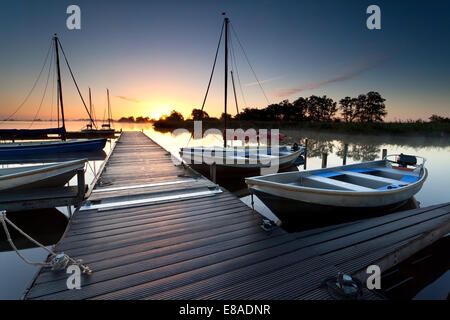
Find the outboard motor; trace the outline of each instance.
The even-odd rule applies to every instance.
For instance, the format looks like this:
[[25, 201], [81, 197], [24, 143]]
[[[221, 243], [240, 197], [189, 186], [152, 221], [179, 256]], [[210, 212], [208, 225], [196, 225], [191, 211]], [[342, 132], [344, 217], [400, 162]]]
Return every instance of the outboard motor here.
[[297, 143], [294, 143], [291, 148], [292, 151], [298, 151], [300, 147], [299, 146]]
[[405, 168], [409, 165], [414, 166], [417, 164], [417, 159], [415, 156], [409, 155], [404, 155], [402, 152], [398, 157], [397, 155], [396, 161], [399, 165], [401, 167]]

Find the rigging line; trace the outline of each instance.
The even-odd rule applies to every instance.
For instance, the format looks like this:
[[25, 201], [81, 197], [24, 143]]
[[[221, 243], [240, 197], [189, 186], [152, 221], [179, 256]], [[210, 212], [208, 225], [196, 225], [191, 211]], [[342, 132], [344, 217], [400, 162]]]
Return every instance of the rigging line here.
[[[53, 119], [53, 112], [54, 98], [55, 80], [56, 68], [56, 64], [57, 63], [53, 64], [52, 79], [52, 85], [51, 102], [51, 115], [50, 120], [52, 123]], [[55, 52], [52, 57], [53, 58], [55, 54]]]
[[3, 120], [0, 120], [0, 122], [8, 121], [9, 120], [19, 111], [29, 98], [34, 90], [38, 82], [45, 67], [47, 63], [49, 54], [52, 47], [53, 47], [53, 44], [52, 41], [47, 52], [46, 56], [44, 60], [44, 63], [38, 75], [38, 76], [33, 85], [32, 88], [25, 98], [19, 106], [10, 116]]
[[232, 24], [231, 23], [231, 28], [235, 36], [238, 41], [238, 43], [241, 48], [241, 49], [243, 52], [247, 62], [248, 63], [253, 74], [258, 84], [261, 89], [264, 96], [268, 104], [270, 104], [269, 99], [268, 99], [264, 90], [253, 68], [251, 64], [243, 46]]
[[[218, 45], [216, 51], [212, 69], [211, 73], [206, 92], [202, 105], [201, 110], [201, 115], [203, 118], [203, 111], [207, 98], [212, 81], [216, 64], [219, 51], [222, 38], [223, 34], [224, 27], [225, 25], [225, 20], [222, 25], [219, 40]], [[193, 132], [192, 131], [186, 146], [188, 146], [193, 136]]]
[[[80, 90], [78, 85], [76, 81], [73, 73], [68, 61], [67, 57], [61, 44], [58, 38], [58, 42], [59, 46], [60, 47], [64, 57], [66, 63], [70, 73], [78, 92], [86, 111], [88, 114], [91, 121], [93, 122], [92, 116], [91, 115], [88, 109]], [[94, 126], [97, 128], [96, 124], [94, 122]]]
[[232, 63], [234, 63], [234, 70], [236, 71], [237, 79], [237, 80], [242, 98], [244, 103], [244, 107], [248, 106], [247, 105], [247, 104], [242, 87], [242, 85], [240, 79], [237, 63], [236, 55], [233, 42], [232, 39], [232, 37], [230, 37], [231, 54], [232, 58]]
[[206, 93], [203, 101], [201, 110], [203, 111], [206, 101], [209, 91], [213, 76], [216, 64], [219, 51], [222, 37], [224, 28], [225, 22], [223, 22], [219, 39], [218, 45], [216, 51], [212, 69]]
[[29, 129], [30, 129], [36, 120], [38, 116], [42, 106], [43, 102], [45, 98], [48, 86], [50, 76], [53, 64], [53, 54], [50, 59], [49, 67], [48, 69], [48, 73], [46, 81], [45, 89], [38, 108], [36, 113], [33, 119], [28, 128]]
[[247, 104], [242, 87], [242, 85], [240, 79], [239, 73], [237, 65], [236, 55], [234, 51], [234, 48], [231, 40], [230, 42], [232, 49], [232, 54], [235, 66], [234, 68], [236, 72], [237, 80], [239, 88], [240, 93], [243, 101], [244, 103], [244, 107], [248, 106], [247, 105]]

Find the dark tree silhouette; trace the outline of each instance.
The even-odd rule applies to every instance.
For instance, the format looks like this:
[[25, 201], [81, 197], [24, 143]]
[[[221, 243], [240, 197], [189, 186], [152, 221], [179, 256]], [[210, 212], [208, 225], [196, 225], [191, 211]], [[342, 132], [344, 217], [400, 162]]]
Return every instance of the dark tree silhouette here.
[[[225, 118], [225, 113], [222, 113], [220, 119], [220, 120], [224, 120]], [[228, 120], [232, 119], [232, 115], [231, 114], [227, 114], [227, 120]]]
[[441, 123], [450, 123], [450, 118], [446, 117], [444, 117], [433, 114], [430, 118], [429, 116], [429, 120], [430, 122]]
[[370, 122], [382, 122], [384, 117], [387, 115], [386, 108], [384, 102], [387, 101], [383, 98], [381, 96], [378, 92], [374, 92], [372, 91], [367, 93], [365, 103], [365, 110], [364, 110], [367, 116], [367, 121]]
[[356, 98], [352, 98], [347, 96], [339, 101], [340, 106], [338, 107], [341, 111], [343, 118], [344, 122], [352, 122], [358, 117], [357, 108], [356, 109], [357, 104], [357, 100]]
[[170, 114], [166, 119], [166, 120], [179, 121], [183, 121], [184, 119], [183, 115], [181, 113], [174, 110], [172, 110], [172, 112]]
[[193, 109], [191, 115], [193, 119], [193, 120], [197, 120], [208, 119], [210, 118], [207, 112], [204, 111], [200, 109]]

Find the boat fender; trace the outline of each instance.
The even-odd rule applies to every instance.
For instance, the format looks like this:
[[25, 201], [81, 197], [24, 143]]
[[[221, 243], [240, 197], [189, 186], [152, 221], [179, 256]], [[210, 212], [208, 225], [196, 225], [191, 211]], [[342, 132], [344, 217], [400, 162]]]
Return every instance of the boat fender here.
[[359, 280], [348, 275], [343, 273], [339, 272], [337, 276], [328, 278], [323, 281], [322, 286], [327, 288], [328, 292], [330, 296], [337, 300], [356, 300], [362, 298], [362, 284]]
[[263, 223], [262, 223], [261, 227], [263, 230], [268, 232], [273, 230], [276, 226], [276, 224], [271, 220], [267, 219], [263, 219]]

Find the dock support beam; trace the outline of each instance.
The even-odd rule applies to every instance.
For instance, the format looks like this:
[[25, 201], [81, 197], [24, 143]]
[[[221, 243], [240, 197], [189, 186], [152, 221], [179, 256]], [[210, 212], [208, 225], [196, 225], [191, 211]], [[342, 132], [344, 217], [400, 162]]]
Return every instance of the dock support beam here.
[[346, 161], [348, 150], [348, 144], [344, 144], [343, 159], [343, 165], [346, 165]]
[[77, 195], [80, 201], [84, 200], [85, 192], [85, 177], [84, 170], [82, 169], [78, 169], [77, 172], [77, 178], [78, 194]]
[[210, 179], [214, 182], [212, 183], [216, 183], [216, 164], [215, 162], [211, 165], [210, 166]]
[[305, 145], [304, 143], [305, 148], [304, 157], [304, 170], [308, 169], [307, 168], [307, 160], [308, 144], [308, 140], [306, 137], [305, 141]]
[[327, 153], [322, 153], [322, 168], [326, 168], [327, 166]]

